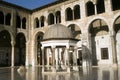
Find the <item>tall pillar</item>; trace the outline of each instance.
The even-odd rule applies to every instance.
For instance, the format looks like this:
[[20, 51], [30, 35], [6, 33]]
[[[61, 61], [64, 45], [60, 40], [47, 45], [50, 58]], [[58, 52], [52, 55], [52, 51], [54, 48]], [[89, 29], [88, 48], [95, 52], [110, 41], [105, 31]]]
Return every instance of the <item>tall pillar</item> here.
[[70, 69], [69, 58], [69, 47], [67, 47], [67, 72], [70, 73]]
[[84, 74], [85, 74], [90, 71], [91, 71], [91, 54], [90, 41], [90, 35], [87, 33], [83, 33], [82, 38], [82, 66]]
[[54, 13], [54, 24], [56, 24], [56, 15]]
[[11, 41], [12, 51], [11, 59], [12, 57], [11, 62], [11, 67], [14, 67], [14, 50], [15, 42], [13, 41]]
[[55, 47], [52, 47], [52, 72], [56, 72], [55, 63]]
[[95, 16], [97, 13], [97, 8], [96, 4], [94, 4], [95, 12]]
[[42, 72], [44, 72], [44, 47], [42, 47]]
[[112, 50], [113, 62], [114, 65], [112, 66], [116, 66], [117, 64], [117, 58], [116, 49], [116, 45], [114, 35], [112, 35], [110, 36], [111, 40]]
[[77, 60], [77, 50], [78, 49], [74, 48], [73, 57], [73, 61], [74, 65], [73, 66], [73, 70], [78, 71]]

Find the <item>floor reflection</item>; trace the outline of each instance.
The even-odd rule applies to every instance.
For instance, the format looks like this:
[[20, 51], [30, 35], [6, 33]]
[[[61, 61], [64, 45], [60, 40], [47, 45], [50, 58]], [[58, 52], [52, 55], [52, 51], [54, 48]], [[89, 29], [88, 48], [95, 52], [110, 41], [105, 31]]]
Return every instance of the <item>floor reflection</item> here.
[[83, 71], [82, 69], [78, 72], [71, 72], [70, 74], [66, 73], [46, 73], [42, 74], [41, 72], [41, 70], [42, 72], [41, 67], [30, 67], [26, 69], [28, 70], [24, 73], [18, 73], [17, 71], [18, 67], [14, 68], [0, 68], [0, 80], [120, 80], [120, 68], [97, 68], [95, 67], [90, 70], [87, 70], [87, 72]]

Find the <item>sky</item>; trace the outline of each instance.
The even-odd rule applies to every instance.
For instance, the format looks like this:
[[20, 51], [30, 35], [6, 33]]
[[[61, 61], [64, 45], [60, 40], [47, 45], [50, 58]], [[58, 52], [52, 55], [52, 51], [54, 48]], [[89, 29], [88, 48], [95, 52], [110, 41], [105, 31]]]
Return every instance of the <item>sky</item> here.
[[4, 1], [18, 5], [28, 9], [34, 9], [42, 6], [50, 3], [55, 1], [57, 0], [2, 0]]

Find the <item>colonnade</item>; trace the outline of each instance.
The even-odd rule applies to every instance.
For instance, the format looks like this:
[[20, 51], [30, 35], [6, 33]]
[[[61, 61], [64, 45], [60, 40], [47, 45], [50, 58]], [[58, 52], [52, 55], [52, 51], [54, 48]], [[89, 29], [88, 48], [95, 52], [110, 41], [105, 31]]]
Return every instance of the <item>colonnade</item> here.
[[[45, 72], [45, 67], [51, 67], [52, 72], [56, 72], [59, 71], [59, 67], [61, 67], [61, 70], [67, 70], [67, 72], [70, 72], [70, 67], [72, 66], [76, 67], [74, 66], [77, 66], [77, 56], [76, 49], [71, 49], [71, 51], [69, 47], [66, 47], [54, 47], [48, 48], [46, 49], [42, 47], [42, 72]], [[70, 62], [70, 54], [73, 54], [71, 55], [73, 63]], [[50, 58], [49, 60], [50, 56], [52, 60], [52, 64], [50, 64]], [[73, 68], [73, 69], [78, 70], [77, 68]], [[45, 66], [45, 61], [46, 61], [46, 65]], [[63, 48], [64, 48], [64, 52], [63, 49]], [[44, 55], [47, 54], [46, 56]], [[46, 58], [47, 60], [44, 59]]]

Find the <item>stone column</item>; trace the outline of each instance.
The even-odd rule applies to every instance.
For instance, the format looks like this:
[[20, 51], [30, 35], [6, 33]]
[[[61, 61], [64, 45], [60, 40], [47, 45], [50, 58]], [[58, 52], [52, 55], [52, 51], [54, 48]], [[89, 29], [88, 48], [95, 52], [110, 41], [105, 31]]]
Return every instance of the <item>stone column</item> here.
[[[105, 0], [104, 4], [105, 2], [105, 12], [108, 12], [110, 15], [110, 12], [112, 12], [112, 1], [110, 0]], [[112, 14], [113, 13], [111, 13], [111, 14]]]
[[28, 66], [29, 64], [29, 55], [30, 57], [29, 52], [29, 41], [27, 41], [26, 44], [26, 63], [25, 61], [26, 64], [24, 65]]
[[56, 16], [54, 12], [54, 24], [56, 24]]
[[52, 72], [56, 72], [55, 63], [55, 47], [52, 47]]
[[42, 72], [44, 72], [44, 47], [42, 47]]
[[15, 72], [14, 74], [14, 68], [11, 68], [11, 80], [14, 80], [14, 76]]
[[89, 39], [90, 35], [87, 33], [83, 33], [82, 38], [82, 66], [84, 74], [85, 74], [91, 70], [91, 51], [90, 48], [91, 50], [90, 45], [90, 39], [89, 41], [90, 37]]
[[7, 25], [5, 24], [6, 22], [6, 15], [8, 14], [3, 13], [4, 17], [4, 20], [3, 25]]
[[49, 49], [47, 49], [47, 66], [49, 66]]
[[75, 48], [74, 47], [73, 58], [74, 56], [73, 60], [74, 66], [73, 64], [73, 69], [76, 71], [78, 71], [77, 60], [77, 49]]
[[97, 8], [96, 4], [94, 4], [95, 12], [95, 16], [97, 13]]
[[116, 49], [115, 36], [113, 35], [110, 36], [112, 49], [113, 62], [114, 65], [112, 66], [116, 66], [117, 64], [117, 58]]
[[14, 50], [15, 42], [13, 41], [11, 41], [12, 50], [10, 51], [12, 51], [11, 54], [12, 52], [11, 56], [12, 60], [11, 58], [11, 67], [14, 67]]
[[67, 63], [67, 72], [70, 73], [70, 69], [69, 58], [69, 47], [67, 47], [67, 58], [68, 56]]
[[81, 0], [80, 6], [81, 10], [81, 18], [85, 18], [86, 17], [86, 13], [85, 4], [85, 0]]

